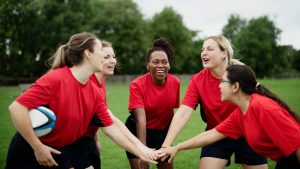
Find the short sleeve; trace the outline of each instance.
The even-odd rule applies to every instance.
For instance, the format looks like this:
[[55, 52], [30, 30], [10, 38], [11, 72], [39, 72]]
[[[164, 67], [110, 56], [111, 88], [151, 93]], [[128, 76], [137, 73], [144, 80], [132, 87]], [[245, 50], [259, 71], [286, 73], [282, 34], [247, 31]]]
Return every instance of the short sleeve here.
[[239, 125], [240, 120], [238, 114], [239, 113], [240, 113], [237, 108], [233, 113], [222, 122], [218, 125], [217, 125], [215, 129], [222, 134], [226, 136], [231, 138], [236, 139], [242, 136], [243, 134], [240, 126]]
[[98, 89], [99, 95], [97, 96], [99, 96], [97, 100], [96, 101], [96, 112], [97, 116], [95, 117], [98, 119], [93, 119], [93, 124], [97, 125], [101, 127], [106, 127], [112, 125], [112, 120], [108, 112], [108, 109], [105, 102], [105, 94], [103, 90], [104, 89], [100, 89], [99, 91]]
[[199, 99], [197, 88], [197, 87], [194, 80], [192, 78], [189, 84], [183, 100], [182, 104], [192, 108], [195, 109], [196, 109], [197, 105], [198, 105]]
[[130, 88], [129, 91], [130, 91], [129, 98], [129, 104], [128, 109], [131, 110], [135, 108], [144, 108], [144, 99], [141, 91], [140, 90], [140, 89], [137, 83], [136, 82], [132, 82], [129, 87]]
[[179, 108], [180, 104], [180, 81], [178, 81], [180, 80], [176, 81], [176, 85], [178, 85], [176, 93], [177, 98], [176, 96], [175, 108]]
[[51, 96], [52, 91], [53, 91], [56, 84], [56, 79], [54, 78], [50, 79], [48, 75], [49, 74], [46, 74], [39, 79], [27, 90], [20, 96], [16, 99], [16, 101], [29, 109], [35, 108], [41, 105], [45, 105], [49, 103]]

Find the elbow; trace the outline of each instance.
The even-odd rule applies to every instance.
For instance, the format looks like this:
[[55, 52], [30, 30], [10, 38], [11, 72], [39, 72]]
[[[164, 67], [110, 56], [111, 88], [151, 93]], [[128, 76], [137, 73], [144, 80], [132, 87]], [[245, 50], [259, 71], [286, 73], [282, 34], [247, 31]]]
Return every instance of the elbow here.
[[15, 104], [17, 103], [13, 102], [9, 105], [8, 110], [10, 114], [14, 114], [12, 113], [15, 112], [16, 106]]

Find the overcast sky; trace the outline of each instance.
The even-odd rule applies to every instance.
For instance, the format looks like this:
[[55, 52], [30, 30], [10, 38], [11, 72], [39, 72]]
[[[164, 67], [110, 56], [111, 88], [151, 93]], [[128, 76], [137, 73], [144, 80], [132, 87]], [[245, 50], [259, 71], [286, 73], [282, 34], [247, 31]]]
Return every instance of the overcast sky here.
[[293, 45], [295, 49], [300, 49], [300, 0], [204, 0], [136, 0], [132, 0], [137, 3], [141, 11], [146, 18], [151, 18], [156, 13], [161, 12], [165, 6], [170, 6], [182, 16], [184, 22], [189, 29], [201, 31], [198, 35], [202, 38], [212, 35], [220, 34], [227, 21], [230, 14], [239, 14], [241, 18], [247, 19], [256, 18], [260, 16], [267, 15], [271, 20], [275, 22], [276, 27], [282, 30], [280, 37], [279, 44], [288, 44]]

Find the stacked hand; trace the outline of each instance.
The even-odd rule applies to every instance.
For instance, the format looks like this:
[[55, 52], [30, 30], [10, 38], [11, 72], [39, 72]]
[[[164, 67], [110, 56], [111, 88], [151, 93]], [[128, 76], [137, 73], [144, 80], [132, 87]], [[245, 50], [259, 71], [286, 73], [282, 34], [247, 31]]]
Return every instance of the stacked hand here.
[[159, 157], [161, 158], [161, 162], [162, 161], [166, 160], [169, 156], [168, 163], [172, 163], [178, 151], [178, 148], [175, 146], [171, 146], [169, 147], [164, 147], [156, 151], [159, 153]]

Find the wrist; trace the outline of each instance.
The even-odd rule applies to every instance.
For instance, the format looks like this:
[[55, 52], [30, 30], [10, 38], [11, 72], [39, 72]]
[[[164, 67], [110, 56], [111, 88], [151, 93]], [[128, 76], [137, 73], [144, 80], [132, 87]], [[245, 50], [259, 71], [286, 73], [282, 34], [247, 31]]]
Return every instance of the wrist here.
[[181, 150], [181, 144], [180, 143], [176, 145], [175, 148], [178, 152], [179, 151]]
[[163, 144], [162, 143], [161, 148], [166, 148], [171, 146], [167, 144]]

